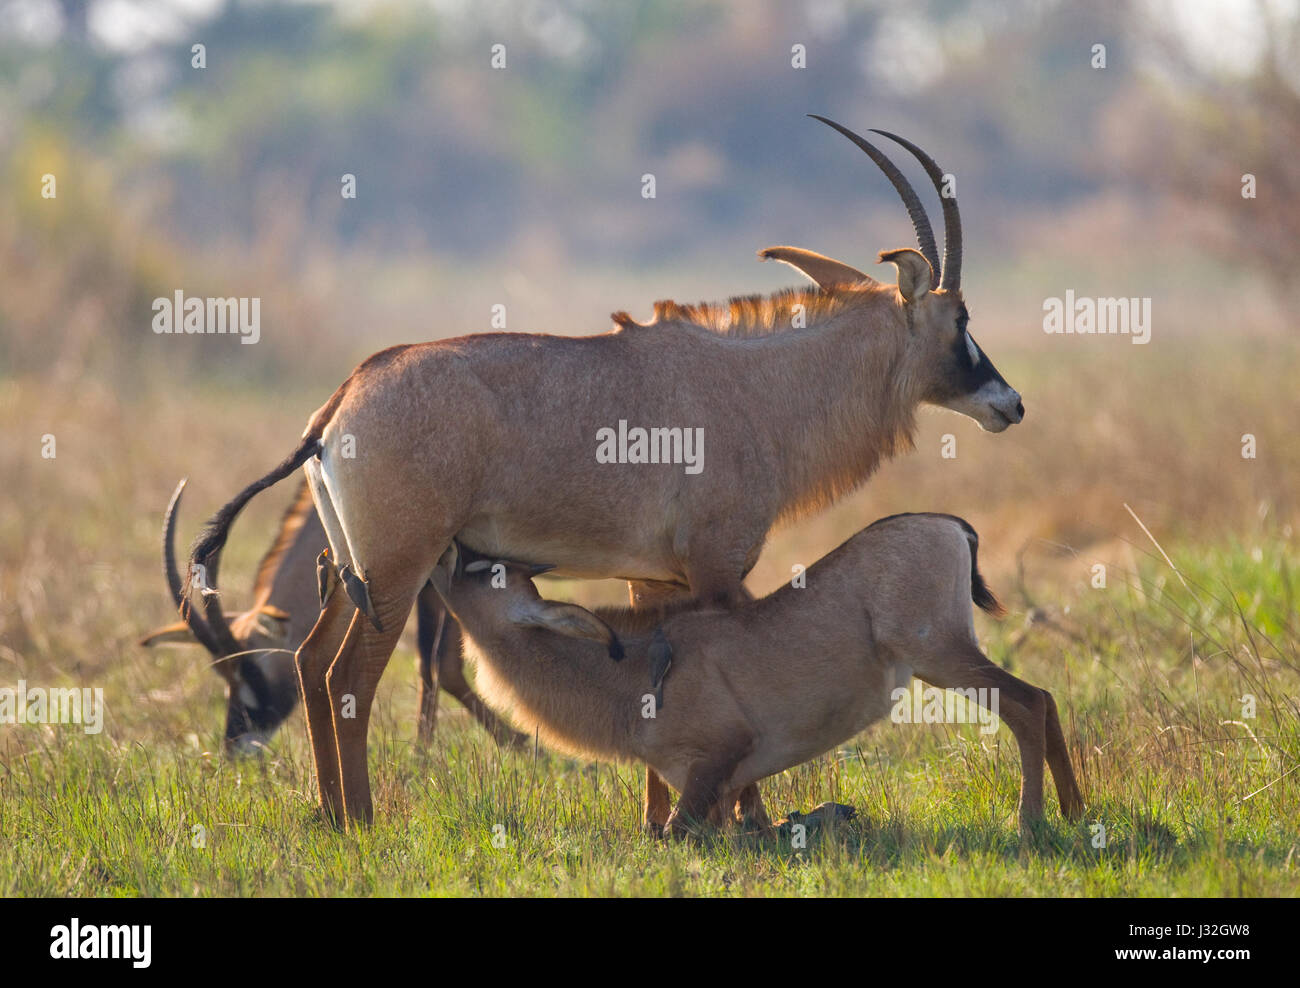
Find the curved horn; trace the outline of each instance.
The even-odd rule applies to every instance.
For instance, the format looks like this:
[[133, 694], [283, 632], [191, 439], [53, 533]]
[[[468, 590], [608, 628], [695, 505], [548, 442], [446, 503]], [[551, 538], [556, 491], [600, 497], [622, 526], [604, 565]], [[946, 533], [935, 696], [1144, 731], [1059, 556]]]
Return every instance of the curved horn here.
[[176, 487], [165, 512], [163, 536], [163, 555], [164, 571], [169, 590], [176, 606], [181, 607], [184, 600], [183, 585], [175, 558], [174, 549], [176, 515], [188, 478], [181, 480]]
[[244, 651], [243, 647], [234, 636], [230, 629], [223, 611], [220, 595], [216, 592], [220, 559], [224, 546], [220, 546], [208, 556], [206, 579], [208, 592], [203, 594], [203, 605], [207, 626], [216, 644], [215, 655], [226, 656]]
[[881, 130], [871, 130], [895, 142], [910, 152], [923, 166], [940, 197], [943, 213], [945, 232], [944, 254], [940, 288], [946, 291], [959, 290], [962, 258], [962, 231], [956, 196], [946, 197], [943, 193], [943, 171], [928, 154], [911, 142], [894, 134]]
[[178, 484], [170, 500], [165, 514], [163, 536], [163, 555], [164, 571], [169, 591], [186, 624], [198, 642], [215, 655], [220, 654], [217, 643], [206, 624], [188, 606], [182, 581], [177, 564], [174, 549], [176, 517], [187, 479], [182, 479]]
[[[866, 153], [884, 173], [893, 185], [903, 201], [913, 225], [920, 250], [935, 272], [939, 271], [938, 251], [932, 228], [922, 204], [914, 189], [894, 164], [878, 149], [863, 138], [837, 123], [829, 119], [816, 114], [808, 114], [812, 118], [824, 123], [841, 133]], [[947, 206], [945, 201], [945, 221], [947, 218]]]

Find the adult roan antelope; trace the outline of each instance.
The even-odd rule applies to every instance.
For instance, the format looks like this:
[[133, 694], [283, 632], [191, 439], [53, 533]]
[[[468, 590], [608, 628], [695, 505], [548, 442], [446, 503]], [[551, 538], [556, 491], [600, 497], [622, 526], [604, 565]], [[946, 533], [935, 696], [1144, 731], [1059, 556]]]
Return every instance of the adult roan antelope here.
[[[969, 335], [960, 285], [962, 238], [956, 199], [942, 198], [946, 237], [942, 269], [928, 218], [914, 190], [890, 160], [860, 136], [820, 117], [859, 146], [889, 177], [911, 215], [920, 249], [902, 248], [879, 254], [898, 268], [897, 285], [879, 282], [846, 264], [790, 247], [764, 252], [808, 272], [819, 287], [711, 305], [656, 304], [656, 321], [644, 327], [618, 312], [614, 331], [586, 338], [494, 333], [389, 348], [367, 358], [310, 419], [300, 443], [278, 467], [242, 491], [216, 514], [191, 555], [208, 590], [203, 607], [216, 614], [219, 555], [232, 521], [252, 496], [304, 466], [346, 594], [333, 594], [296, 655], [323, 808], [333, 820], [373, 818], [366, 758], [367, 725], [375, 690], [413, 602], [453, 537], [485, 555], [554, 564], [563, 576], [629, 579], [638, 604], [667, 593], [686, 593], [702, 600], [736, 602], [773, 523], [815, 510], [863, 483], [883, 459], [910, 447], [916, 411], [925, 402], [966, 414], [997, 433], [1023, 417], [1021, 401]], [[643, 442], [626, 449], [626, 463], [600, 462], [604, 439], [622, 423], [658, 430], [662, 455], [648, 456]], [[930, 157], [903, 138], [883, 134], [916, 155], [939, 190], [943, 174]], [[697, 472], [682, 467], [686, 430], [703, 437]], [[668, 805], [648, 786], [646, 816], [651, 827], [666, 821]], [[345, 696], [355, 717], [341, 716]]]
[[[644, 761], [682, 794], [666, 829], [678, 837], [712, 817], [725, 819], [739, 790], [832, 749], [891, 711], [894, 692], [915, 676], [935, 686], [964, 692], [1007, 720], [1021, 752], [1020, 826], [1022, 833], [1042, 817], [1044, 758], [1051, 769], [1063, 816], [1076, 821], [1084, 809], [1052, 695], [1011, 675], [985, 657], [976, 640], [971, 604], [998, 615], [1002, 610], [977, 569], [978, 536], [966, 521], [949, 515], [909, 514], [882, 518], [808, 568], [804, 587], [787, 584], [769, 596], [728, 609], [694, 609], [659, 615], [604, 608], [595, 612], [541, 598], [531, 579], [539, 568], [476, 557], [452, 543], [431, 578], [464, 631], [467, 653], [475, 658], [479, 686], [488, 703], [553, 748], [588, 759]], [[614, 643], [625, 657], [618, 665], [606, 659]]]
[[[247, 753], [261, 749], [297, 705], [300, 689], [293, 653], [309, 633], [320, 612], [317, 557], [328, 540], [305, 481], [283, 516], [276, 537], [258, 566], [251, 607], [242, 613], [222, 614], [212, 626], [191, 609], [182, 621], [153, 630], [140, 641], [145, 647], [168, 643], [200, 644], [211, 654], [213, 668], [227, 683], [227, 710], [224, 745], [229, 753]], [[416, 609], [420, 680], [418, 737], [427, 744], [436, 727], [437, 697], [440, 688], [456, 698], [499, 743], [518, 746], [529, 740], [502, 724], [471, 689], [464, 675], [458, 624], [447, 616], [444, 604], [428, 586], [418, 595]], [[186, 482], [180, 481], [168, 505], [163, 525], [163, 562], [168, 589], [179, 607], [184, 595], [175, 556], [176, 517]]]

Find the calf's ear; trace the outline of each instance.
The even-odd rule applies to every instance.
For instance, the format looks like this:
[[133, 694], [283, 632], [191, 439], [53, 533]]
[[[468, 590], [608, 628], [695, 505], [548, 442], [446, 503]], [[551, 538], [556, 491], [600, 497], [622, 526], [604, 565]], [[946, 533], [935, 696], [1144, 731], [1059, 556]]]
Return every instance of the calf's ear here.
[[612, 648], [617, 640], [616, 634], [607, 624], [594, 614], [578, 605], [540, 600], [533, 606], [522, 609], [511, 615], [512, 622], [521, 627], [537, 627], [546, 629], [567, 637], [597, 641]]

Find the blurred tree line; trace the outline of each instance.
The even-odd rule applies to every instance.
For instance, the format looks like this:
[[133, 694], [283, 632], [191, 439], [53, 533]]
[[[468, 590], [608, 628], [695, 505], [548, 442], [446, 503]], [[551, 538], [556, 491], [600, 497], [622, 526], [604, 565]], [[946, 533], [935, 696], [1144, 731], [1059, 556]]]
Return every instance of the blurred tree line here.
[[[1248, 63], [1218, 70], [1192, 58], [1155, 4], [1137, 1], [921, 0], [909, 5], [812, 0], [806, 3], [643, 0], [608, 5], [582, 0], [436, 0], [420, 4], [122, 0], [0, 0], [0, 279], [0, 359], [19, 360], [19, 339], [68, 316], [70, 298], [95, 299], [84, 319], [114, 318], [177, 286], [187, 251], [207, 251], [227, 265], [290, 269], [324, 244], [384, 257], [425, 249], [461, 265], [506, 254], [535, 237], [570, 263], [689, 264], [722, 245], [755, 248], [775, 238], [827, 249], [861, 241], [873, 216], [903, 231], [893, 194], [869, 165], [803, 115], [822, 112], [859, 129], [878, 125], [906, 133], [959, 173], [964, 215], [982, 257], [1034, 249], [1025, 232], [1107, 194], [1197, 213], [1221, 256], [1293, 285], [1288, 254], [1300, 231], [1295, 150], [1300, 129], [1296, 18], [1264, 2], [1242, 4], [1242, 16], [1267, 25], [1267, 49]], [[40, 176], [63, 168], [57, 209], [40, 199]], [[1258, 175], [1258, 200], [1242, 200], [1240, 175]], [[639, 196], [645, 173], [657, 176], [655, 209]], [[357, 176], [355, 204], [339, 195], [344, 173]], [[304, 298], [303, 321], [329, 318]], [[505, 68], [492, 68], [493, 45], [504, 45]], [[885, 234], [865, 238], [870, 251], [890, 244]], [[204, 46], [205, 68], [194, 67], [195, 44]]]

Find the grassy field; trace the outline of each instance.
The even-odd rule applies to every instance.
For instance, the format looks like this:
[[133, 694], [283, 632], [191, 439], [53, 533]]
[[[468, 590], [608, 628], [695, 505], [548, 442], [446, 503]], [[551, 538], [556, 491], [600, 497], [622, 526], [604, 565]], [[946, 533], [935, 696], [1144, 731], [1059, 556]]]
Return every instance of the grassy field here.
[[[1049, 787], [1047, 825], [1030, 840], [1017, 837], [1014, 818], [1020, 761], [1008, 729], [982, 736], [976, 726], [879, 724], [843, 748], [763, 783], [773, 815], [834, 800], [857, 807], [856, 820], [813, 835], [806, 848], [723, 835], [701, 846], [663, 846], [638, 834], [640, 771], [635, 766], [582, 765], [545, 753], [499, 752], [458, 707], [445, 704], [431, 750], [415, 745], [415, 659], [408, 642], [397, 652], [383, 684], [370, 737], [378, 823], [363, 835], [339, 835], [318, 820], [302, 715], [296, 714], [262, 760], [229, 761], [219, 754], [222, 686], [196, 650], [143, 651], [134, 642], [146, 629], [171, 619], [158, 565], [160, 510], [179, 475], [193, 476], [182, 539], [241, 483], [278, 459], [326, 388], [266, 394], [180, 389], [146, 373], [126, 386], [71, 372], [48, 379], [0, 378], [0, 471], [6, 478], [0, 529], [0, 684], [102, 687], [108, 712], [100, 735], [72, 726], [0, 726], [0, 895], [1136, 895], [1295, 895], [1300, 889], [1300, 643], [1294, 478], [1300, 475], [1293, 395], [1300, 350], [1263, 340], [1249, 349], [1171, 344], [1147, 364], [1103, 340], [1050, 361], [1037, 351], [990, 347], [1006, 376], [1024, 390], [1030, 415], [1021, 427], [994, 438], [951, 416], [925, 416], [915, 449], [837, 509], [777, 533], [750, 583], [763, 593], [876, 517], [898, 510], [952, 510], [970, 519], [982, 534], [981, 564], [1012, 612], [1000, 623], [978, 615], [977, 630], [994, 660], [1055, 694], [1088, 809], [1084, 823], [1065, 824]], [[286, 485], [252, 505], [236, 529], [222, 580], [237, 603], [289, 493]], [[594, 603], [618, 596], [618, 586], [550, 584], [548, 593]], [[957, 435], [958, 458], [940, 458], [940, 436]], [[1256, 436], [1258, 458], [1241, 458], [1241, 434]], [[41, 435], [57, 436], [57, 457], [41, 458]], [[1159, 549], [1123, 506], [1127, 503], [1159, 542]]]

